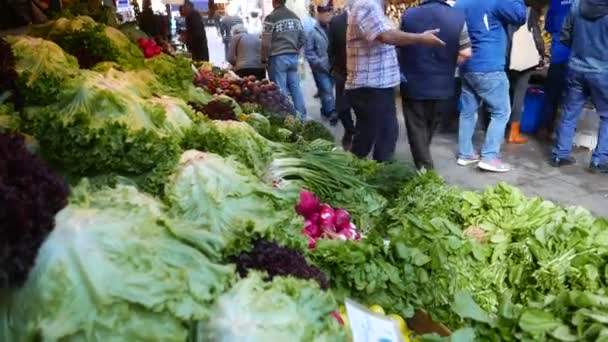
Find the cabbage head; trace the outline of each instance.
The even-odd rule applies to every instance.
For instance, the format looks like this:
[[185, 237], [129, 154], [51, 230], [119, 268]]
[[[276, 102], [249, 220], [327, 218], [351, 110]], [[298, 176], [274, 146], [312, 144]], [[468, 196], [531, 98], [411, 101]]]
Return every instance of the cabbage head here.
[[6, 39], [11, 45], [16, 61], [16, 70], [19, 76], [18, 81], [18, 85], [21, 93], [24, 97], [27, 104], [32, 105], [45, 105], [55, 102], [59, 93], [65, 88], [65, 84], [74, 78], [79, 73], [77, 60], [66, 52], [56, 44], [47, 40], [25, 36], [13, 36]]
[[347, 341], [346, 329], [338, 324], [332, 314], [337, 308], [337, 304], [330, 292], [321, 291], [316, 282], [288, 277], [275, 277], [271, 282], [265, 282], [262, 274], [253, 272], [246, 278], [241, 280], [231, 289], [220, 297], [214, 306], [214, 314], [207, 324], [201, 324], [196, 341], [232, 342], [256, 342], [281, 341], [306, 342], [310, 341], [323, 342], [334, 342]]
[[211, 315], [211, 304], [219, 295], [227, 290], [234, 276], [234, 267], [214, 264], [198, 251], [174, 238], [167, 228], [173, 223], [164, 216], [162, 204], [155, 199], [142, 194], [132, 187], [119, 187], [115, 189], [109, 188], [93, 193], [77, 188], [73, 202], [56, 216], [56, 226], [39, 251], [35, 266], [23, 288], [0, 297], [0, 341], [36, 341], [186, 341], [191, 321], [208, 319]]

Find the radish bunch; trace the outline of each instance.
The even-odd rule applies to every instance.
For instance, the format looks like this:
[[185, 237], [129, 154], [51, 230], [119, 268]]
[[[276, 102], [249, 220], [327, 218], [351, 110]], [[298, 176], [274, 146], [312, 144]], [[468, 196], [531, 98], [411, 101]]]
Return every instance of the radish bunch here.
[[305, 218], [303, 233], [309, 237], [309, 248], [313, 249], [317, 240], [321, 238], [329, 239], [352, 240], [360, 240], [360, 235], [356, 230], [356, 226], [351, 222], [349, 213], [343, 209], [333, 209], [330, 205], [322, 203], [319, 200], [313, 193], [303, 190], [300, 194], [300, 200], [295, 209], [298, 214]]
[[141, 38], [139, 39], [138, 40], [138, 44], [140, 48], [144, 51], [144, 54], [145, 58], [150, 58], [154, 57], [158, 55], [162, 52], [162, 48], [158, 45], [154, 39], [147, 39]]

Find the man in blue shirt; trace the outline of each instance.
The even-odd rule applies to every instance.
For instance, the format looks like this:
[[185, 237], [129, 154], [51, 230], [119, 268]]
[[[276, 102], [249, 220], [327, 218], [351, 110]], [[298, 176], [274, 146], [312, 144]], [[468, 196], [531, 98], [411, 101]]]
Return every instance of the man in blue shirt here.
[[559, 38], [563, 22], [569, 12], [573, 0], [551, 0], [546, 16], [545, 29], [551, 36], [551, 60], [545, 84], [545, 95], [542, 112], [544, 128], [549, 138], [553, 130], [553, 126], [556, 114], [566, 87], [567, 68], [567, 64], [570, 53], [569, 48], [561, 43]]
[[[509, 82], [505, 71], [507, 44], [507, 25], [520, 26], [526, 22], [526, 6], [523, 0], [488, 0], [483, 2], [476, 0], [458, 0], [454, 7], [462, 10], [465, 14], [467, 26], [472, 43], [473, 55], [460, 69], [463, 86], [461, 99], [462, 105], [459, 128], [459, 146], [458, 165], [466, 166], [478, 163], [479, 168], [493, 172], [506, 172], [510, 170], [510, 166], [500, 160], [500, 148], [504, 139], [505, 130], [510, 114]], [[481, 158], [475, 154], [472, 140], [477, 122], [477, 115], [480, 103], [484, 103], [489, 110], [491, 119], [486, 135], [486, 139], [481, 151]]]
[[433, 162], [430, 151], [431, 140], [442, 116], [449, 107], [449, 100], [455, 93], [455, 82], [454, 77], [457, 65], [462, 63], [471, 56], [471, 43], [466, 26], [464, 13], [451, 7], [445, 0], [423, 0], [421, 5], [404, 12], [401, 23], [401, 30], [410, 33], [419, 33], [436, 28], [440, 30], [438, 37], [445, 42], [446, 47], [407, 46], [399, 48], [400, 64], [401, 70], [407, 82], [402, 85], [403, 109], [411, 152], [417, 169], [433, 169]]
[[557, 129], [557, 142], [553, 150], [553, 157], [550, 164], [557, 167], [574, 164], [575, 160], [571, 155], [578, 119], [589, 96], [600, 118], [597, 145], [593, 152], [589, 171], [596, 173], [608, 173], [608, 52], [608, 0], [574, 0], [571, 8], [562, 28], [560, 39], [563, 44], [571, 49], [571, 54], [568, 66], [568, 87], [560, 122]]

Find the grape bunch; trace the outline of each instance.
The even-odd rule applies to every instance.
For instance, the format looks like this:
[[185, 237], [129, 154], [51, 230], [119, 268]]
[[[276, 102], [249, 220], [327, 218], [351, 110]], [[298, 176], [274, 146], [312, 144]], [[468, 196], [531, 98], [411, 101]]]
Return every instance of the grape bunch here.
[[257, 80], [255, 76], [250, 76], [240, 79], [232, 79], [215, 76], [212, 72], [207, 71], [200, 73], [195, 82], [197, 86], [206, 88], [212, 94], [223, 94], [231, 97], [241, 104], [246, 103], [258, 103], [265, 111], [276, 114], [286, 114], [295, 115], [296, 113], [294, 106], [290, 98], [277, 87], [279, 86], [268, 80]]

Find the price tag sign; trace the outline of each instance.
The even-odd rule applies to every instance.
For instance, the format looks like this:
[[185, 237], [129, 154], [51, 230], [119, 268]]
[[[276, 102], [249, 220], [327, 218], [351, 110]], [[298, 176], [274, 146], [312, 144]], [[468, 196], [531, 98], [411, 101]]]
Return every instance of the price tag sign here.
[[403, 342], [403, 338], [397, 325], [392, 319], [373, 313], [364, 306], [347, 298], [345, 301], [345, 305], [353, 337], [353, 342]]

